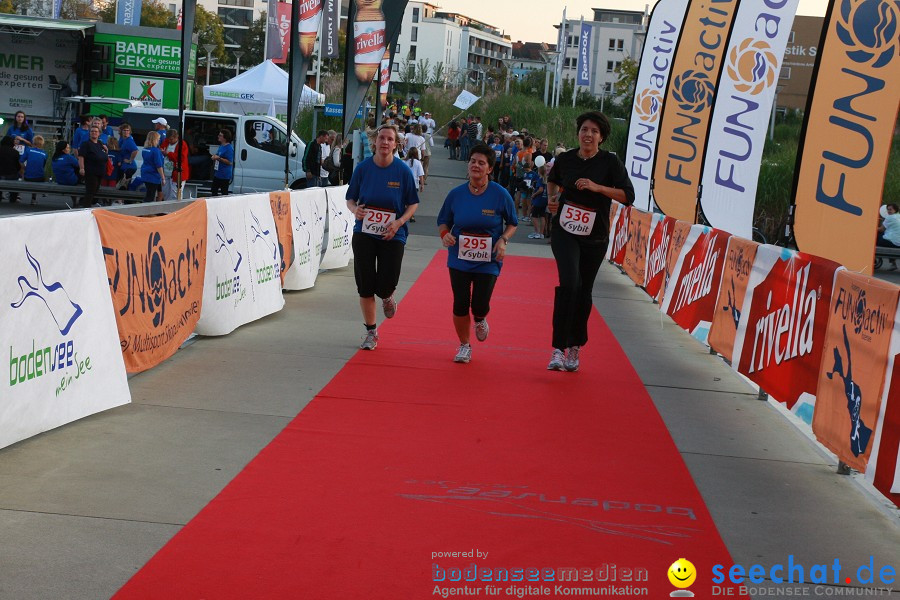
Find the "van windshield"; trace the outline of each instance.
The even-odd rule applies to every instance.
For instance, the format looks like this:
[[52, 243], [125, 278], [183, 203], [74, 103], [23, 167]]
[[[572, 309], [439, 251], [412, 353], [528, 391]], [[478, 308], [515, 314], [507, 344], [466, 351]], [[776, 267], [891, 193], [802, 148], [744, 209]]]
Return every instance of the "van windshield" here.
[[287, 147], [286, 132], [283, 131], [266, 121], [248, 119], [245, 123], [245, 137], [249, 146], [257, 148], [262, 151], [281, 156], [285, 156]]

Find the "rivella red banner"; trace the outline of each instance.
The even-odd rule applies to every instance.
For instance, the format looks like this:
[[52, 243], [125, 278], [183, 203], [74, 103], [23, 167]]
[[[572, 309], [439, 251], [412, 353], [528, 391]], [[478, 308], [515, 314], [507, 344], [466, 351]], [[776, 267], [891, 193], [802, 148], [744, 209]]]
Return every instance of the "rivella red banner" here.
[[655, 212], [652, 217], [648, 246], [648, 256], [645, 274], [645, 290], [651, 298], [656, 298], [660, 295], [660, 291], [666, 278], [666, 266], [669, 248], [676, 219]]
[[623, 206], [618, 212], [614, 222], [610, 229], [610, 240], [609, 261], [617, 265], [622, 266], [624, 262], [627, 248], [629, 226], [629, 222], [631, 214], [632, 206]]
[[722, 273], [728, 241], [731, 234], [702, 225], [694, 225], [690, 230], [668, 282], [665, 296], [661, 309], [667, 314], [680, 326], [705, 344], [718, 297], [718, 287]]
[[873, 448], [875, 424], [878, 417], [888, 359], [888, 351], [894, 326], [900, 288], [890, 283], [847, 271], [842, 269], [836, 273], [817, 391], [812, 427], [815, 437], [842, 461], [855, 469], [864, 472]]
[[894, 320], [894, 329], [888, 354], [889, 360], [880, 410], [878, 417], [872, 453], [865, 474], [865, 479], [900, 508], [900, 360], [900, 337], [898, 327], [897, 315]]
[[643, 286], [645, 282], [645, 272], [647, 263], [649, 234], [652, 220], [652, 214], [634, 209], [629, 220], [628, 231], [628, 238], [623, 266], [624, 270], [636, 285]]
[[835, 272], [840, 266], [829, 260], [771, 245], [760, 245], [753, 265], [735, 341], [732, 367], [752, 380], [775, 399], [783, 403], [807, 423], [811, 423], [818, 377], [825, 337]]
[[687, 222], [673, 219], [675, 222], [672, 229], [671, 239], [666, 259], [666, 266], [665, 275], [661, 285], [657, 301], [661, 304], [663, 303], [669, 281], [674, 270], [684, 244], [691, 230], [692, 225]]
[[734, 343], [753, 263], [759, 244], [733, 235], [729, 240], [718, 296], [717, 307], [713, 317], [708, 340], [709, 346], [727, 360], [731, 362]]

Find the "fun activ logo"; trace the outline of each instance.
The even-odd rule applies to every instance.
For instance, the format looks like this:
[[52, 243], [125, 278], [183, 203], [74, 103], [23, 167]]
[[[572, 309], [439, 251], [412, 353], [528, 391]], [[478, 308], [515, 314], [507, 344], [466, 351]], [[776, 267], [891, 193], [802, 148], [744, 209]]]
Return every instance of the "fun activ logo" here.
[[898, 53], [900, 46], [898, 27], [900, 20], [900, 5], [894, 0], [842, 0], [840, 4], [836, 32], [839, 38], [847, 47], [847, 56], [856, 63], [870, 63], [873, 68], [880, 68], [888, 64]]
[[692, 70], [688, 70], [673, 79], [673, 97], [682, 110], [699, 113], [710, 106], [715, 92], [715, 85], [706, 73]]
[[777, 59], [769, 44], [764, 41], [748, 38], [730, 51], [727, 72], [729, 76], [735, 83], [735, 88], [738, 92], [756, 95], [774, 83], [776, 78]]
[[659, 91], [655, 89], [645, 89], [638, 94], [635, 99], [635, 110], [640, 120], [644, 122], [651, 123], [657, 121], [662, 103], [662, 97]]

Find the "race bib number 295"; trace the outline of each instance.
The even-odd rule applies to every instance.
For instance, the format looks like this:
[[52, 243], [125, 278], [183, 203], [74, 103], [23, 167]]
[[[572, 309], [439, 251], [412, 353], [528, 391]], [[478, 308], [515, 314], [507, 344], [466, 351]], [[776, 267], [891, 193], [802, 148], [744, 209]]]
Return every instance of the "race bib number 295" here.
[[475, 262], [488, 262], [492, 260], [492, 237], [488, 234], [472, 234], [460, 233], [458, 240], [459, 247], [458, 252], [459, 259]]

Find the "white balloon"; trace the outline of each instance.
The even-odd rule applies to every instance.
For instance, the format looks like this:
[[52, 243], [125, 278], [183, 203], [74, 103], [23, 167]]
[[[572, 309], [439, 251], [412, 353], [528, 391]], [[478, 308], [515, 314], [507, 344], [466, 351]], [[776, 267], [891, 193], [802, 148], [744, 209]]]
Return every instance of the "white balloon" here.
[[886, 218], [888, 216], [887, 207], [886, 205], [881, 205], [879, 212], [882, 218]]
[[544, 157], [542, 156], [538, 156], [534, 159], [534, 163], [535, 167], [539, 168], [544, 166], [546, 161]]

